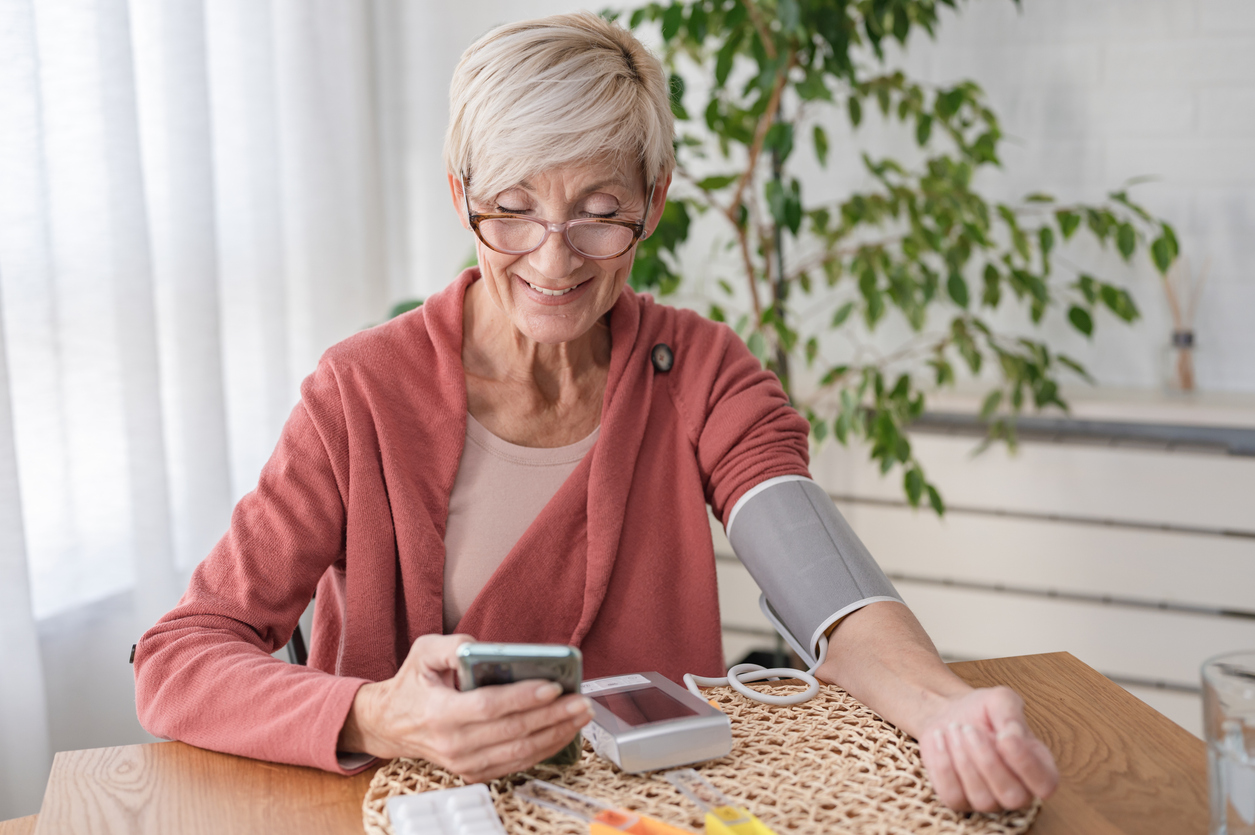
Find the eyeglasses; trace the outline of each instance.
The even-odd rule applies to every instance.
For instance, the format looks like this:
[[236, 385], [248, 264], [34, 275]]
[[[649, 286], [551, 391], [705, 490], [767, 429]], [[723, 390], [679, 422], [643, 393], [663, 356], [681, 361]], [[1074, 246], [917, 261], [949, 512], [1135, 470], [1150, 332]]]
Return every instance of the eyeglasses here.
[[[645, 219], [635, 222], [603, 218], [581, 218], [555, 223], [528, 216], [508, 213], [475, 213], [470, 210], [466, 175], [462, 175], [463, 192], [469, 223], [479, 239], [489, 248], [502, 254], [519, 255], [530, 253], [540, 248], [552, 233], [561, 233], [568, 247], [580, 256], [595, 260], [606, 260], [622, 256], [641, 238], [645, 230]], [[655, 182], [650, 188], [646, 204], [646, 220], [654, 191]]]

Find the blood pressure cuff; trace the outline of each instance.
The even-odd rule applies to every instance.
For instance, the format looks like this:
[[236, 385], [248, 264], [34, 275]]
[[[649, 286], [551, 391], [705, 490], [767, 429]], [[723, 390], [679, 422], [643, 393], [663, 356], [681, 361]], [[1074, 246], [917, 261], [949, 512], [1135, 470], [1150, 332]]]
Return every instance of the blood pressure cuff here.
[[843, 617], [872, 602], [891, 600], [901, 602], [901, 597], [823, 489], [812, 480], [801, 476], [784, 476], [766, 480], [745, 493], [731, 510], [726, 530], [734, 551], [761, 589], [760, 607], [779, 633], [812, 668], [822, 662], [820, 640], [828, 628]]

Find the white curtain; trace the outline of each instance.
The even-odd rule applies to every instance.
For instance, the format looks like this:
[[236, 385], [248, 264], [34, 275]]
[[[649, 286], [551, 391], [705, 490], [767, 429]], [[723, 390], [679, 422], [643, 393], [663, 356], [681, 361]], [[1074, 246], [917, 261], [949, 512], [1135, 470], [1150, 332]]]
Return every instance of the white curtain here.
[[0, 0], [0, 819], [37, 812], [53, 750], [137, 741], [127, 651], [138, 634], [176, 601], [189, 572], [224, 531], [235, 499], [251, 488], [298, 393], [297, 385], [329, 344], [385, 317], [389, 302], [408, 295], [404, 245], [386, 231], [401, 223], [396, 139], [380, 104], [397, 99], [389, 49], [375, 48], [397, 10], [380, 0]]

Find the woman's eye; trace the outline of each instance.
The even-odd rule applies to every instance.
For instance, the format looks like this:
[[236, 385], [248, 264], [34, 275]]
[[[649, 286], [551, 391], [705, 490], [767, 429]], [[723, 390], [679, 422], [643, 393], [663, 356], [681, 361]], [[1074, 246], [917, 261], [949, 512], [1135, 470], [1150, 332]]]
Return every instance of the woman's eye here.
[[585, 213], [587, 217], [598, 219], [610, 219], [615, 218], [618, 214], [617, 210], [602, 214], [590, 212]]
[[510, 208], [499, 205], [495, 208], [497, 213], [520, 214], [525, 214], [527, 210], [522, 208]]

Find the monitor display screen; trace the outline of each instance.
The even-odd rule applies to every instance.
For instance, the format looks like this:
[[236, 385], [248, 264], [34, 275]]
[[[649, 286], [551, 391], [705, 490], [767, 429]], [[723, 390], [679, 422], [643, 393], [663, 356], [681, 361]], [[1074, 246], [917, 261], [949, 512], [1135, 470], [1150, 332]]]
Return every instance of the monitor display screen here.
[[629, 725], [635, 727], [655, 722], [697, 715], [697, 711], [673, 698], [654, 686], [603, 695], [592, 695], [593, 699]]

